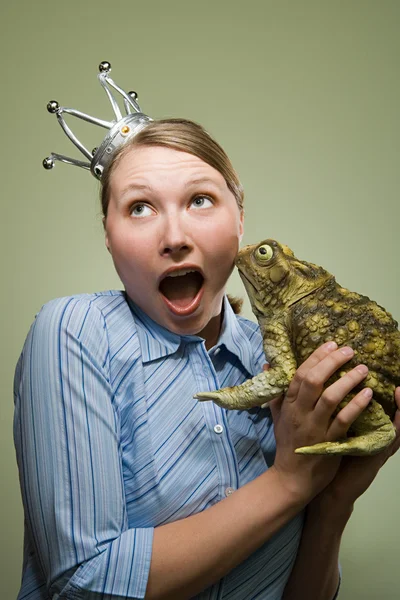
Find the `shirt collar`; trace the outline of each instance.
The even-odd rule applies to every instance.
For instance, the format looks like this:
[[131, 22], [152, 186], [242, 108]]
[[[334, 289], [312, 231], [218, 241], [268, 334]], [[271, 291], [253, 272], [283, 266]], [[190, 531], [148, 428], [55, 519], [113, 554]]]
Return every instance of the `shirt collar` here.
[[[152, 361], [175, 353], [182, 343], [195, 342], [202, 342], [203, 338], [192, 335], [181, 336], [171, 332], [154, 321], [126, 295], [127, 302], [135, 317], [136, 326], [142, 352], [142, 359], [144, 363]], [[224, 300], [223, 322], [221, 333], [217, 342], [213, 349], [224, 346], [230, 352], [238, 358], [249, 374], [253, 373], [256, 366], [254, 362], [254, 353], [249, 340], [240, 325], [226, 296]]]
[[135, 321], [138, 335], [142, 352], [142, 359], [144, 363], [152, 361], [175, 353], [178, 349], [182, 341], [182, 337], [168, 330], [157, 323], [153, 320], [126, 295], [127, 301], [130, 308], [135, 317]]

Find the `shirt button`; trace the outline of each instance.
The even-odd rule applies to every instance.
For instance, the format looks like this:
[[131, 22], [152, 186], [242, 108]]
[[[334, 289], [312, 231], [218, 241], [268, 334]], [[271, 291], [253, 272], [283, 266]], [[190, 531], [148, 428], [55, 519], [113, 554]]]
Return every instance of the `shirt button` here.
[[227, 497], [233, 494], [235, 490], [235, 489], [231, 487], [227, 487], [225, 491], [225, 494]]
[[218, 424], [214, 426], [214, 429], [215, 433], [220, 434], [223, 432], [223, 426], [219, 424]]

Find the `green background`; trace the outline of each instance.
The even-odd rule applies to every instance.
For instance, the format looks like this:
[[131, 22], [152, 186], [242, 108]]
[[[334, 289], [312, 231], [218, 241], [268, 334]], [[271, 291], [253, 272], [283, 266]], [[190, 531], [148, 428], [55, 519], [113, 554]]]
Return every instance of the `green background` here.
[[[12, 437], [12, 380], [14, 367], [30, 324], [43, 303], [54, 297], [121, 287], [104, 246], [96, 182], [83, 170], [59, 164], [51, 173], [43, 170], [40, 161], [52, 151], [78, 156], [45, 106], [50, 98], [106, 119], [112, 114], [96, 78], [98, 62], [109, 59], [113, 66], [113, 76], [121, 86], [138, 91], [142, 109], [153, 117], [187, 117], [202, 123], [226, 149], [239, 173], [246, 190], [246, 244], [272, 236], [290, 246], [299, 257], [325, 266], [346, 287], [371, 296], [400, 319], [399, 286], [399, 205], [400, 155], [399, 98], [400, 3], [396, 1], [209, 1], [195, 2], [179, 0], [134, 2], [97, 0], [58, 2], [18, 0], [1, 6], [0, 32], [2, 92], [1, 194], [2, 328], [0, 455], [1, 465], [1, 599], [15, 599], [21, 571], [23, 518]], [[400, 544], [398, 515], [400, 456], [395, 457], [387, 464], [367, 493], [359, 500], [344, 537], [341, 554], [344, 577], [340, 600], [397, 599]], [[100, 141], [87, 125], [72, 125], [90, 149]], [[229, 285], [231, 292], [245, 294], [236, 274]]]

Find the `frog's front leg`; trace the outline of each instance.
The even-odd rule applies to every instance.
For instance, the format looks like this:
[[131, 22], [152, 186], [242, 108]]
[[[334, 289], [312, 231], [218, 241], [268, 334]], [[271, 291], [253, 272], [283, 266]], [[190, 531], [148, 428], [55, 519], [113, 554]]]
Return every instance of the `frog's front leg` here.
[[256, 406], [261, 406], [286, 391], [296, 371], [296, 360], [292, 352], [290, 342], [286, 328], [279, 321], [262, 326], [264, 337], [264, 353], [269, 357], [270, 363], [269, 369], [246, 381], [242, 384], [234, 387], [227, 387], [211, 392], [199, 392], [194, 397], [201, 401], [211, 400], [221, 407], [227, 409], [246, 410]]
[[211, 392], [199, 392], [193, 397], [201, 401], [206, 401], [211, 400], [221, 407], [228, 409], [244, 410], [249, 409], [255, 406], [261, 406], [286, 391], [289, 384], [287, 375], [281, 368], [270, 368], [240, 385], [233, 387], [227, 387]]

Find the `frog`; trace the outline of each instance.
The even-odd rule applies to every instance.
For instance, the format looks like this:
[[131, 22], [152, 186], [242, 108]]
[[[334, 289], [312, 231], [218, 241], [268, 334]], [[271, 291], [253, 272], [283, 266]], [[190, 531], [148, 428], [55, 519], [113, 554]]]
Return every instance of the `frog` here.
[[345, 438], [297, 448], [295, 453], [309, 455], [371, 455], [379, 453], [395, 439], [396, 431], [392, 422], [396, 409], [395, 388], [400, 385], [400, 333], [397, 322], [388, 311], [367, 296], [353, 292], [339, 284], [334, 276], [321, 266], [298, 259], [289, 247], [271, 238], [258, 243], [246, 246], [238, 252], [235, 262], [249, 298], [253, 312], [259, 324], [263, 340], [263, 350], [270, 366], [261, 373], [239, 385], [195, 394], [198, 401], [212, 401], [227, 410], [245, 410], [268, 405], [269, 401], [285, 393], [298, 367], [323, 343], [333, 340], [340, 347], [348, 344], [354, 351], [354, 356], [327, 381], [326, 388], [359, 364], [365, 364], [369, 370], [365, 380], [343, 399], [336, 411], [342, 408], [365, 386], [373, 390], [373, 399], [351, 426]]

